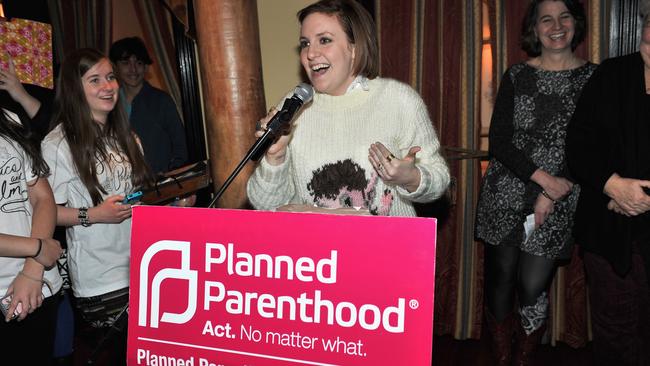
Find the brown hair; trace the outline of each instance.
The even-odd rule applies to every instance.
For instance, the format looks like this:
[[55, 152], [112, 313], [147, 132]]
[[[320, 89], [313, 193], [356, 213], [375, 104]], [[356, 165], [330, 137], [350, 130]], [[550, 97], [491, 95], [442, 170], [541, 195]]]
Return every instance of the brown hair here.
[[571, 48], [573, 52], [584, 39], [586, 34], [587, 24], [584, 8], [579, 0], [532, 0], [524, 17], [522, 25], [521, 46], [524, 51], [531, 57], [535, 57], [541, 55], [541, 43], [538, 37], [535, 33], [535, 27], [537, 23], [537, 19], [539, 14], [539, 5], [545, 1], [562, 1], [569, 11], [575, 20], [575, 33], [571, 43]]
[[322, 0], [304, 8], [296, 14], [301, 24], [308, 15], [315, 13], [321, 13], [329, 15], [335, 15], [338, 19], [350, 43], [355, 45], [354, 75], [365, 75], [368, 79], [373, 79], [379, 75], [379, 50], [375, 24], [371, 16], [365, 8], [356, 1], [352, 0]]
[[112, 146], [126, 155], [132, 167], [132, 182], [135, 187], [149, 184], [151, 176], [145, 162], [144, 158], [132, 132], [122, 103], [118, 101], [115, 107], [108, 115], [104, 126], [99, 126], [94, 120], [84, 92], [82, 77], [91, 68], [103, 59], [109, 60], [106, 56], [97, 50], [89, 48], [82, 48], [70, 53], [62, 63], [58, 80], [54, 106], [53, 124], [62, 123], [65, 136], [70, 148], [73, 162], [81, 180], [89, 192], [95, 206], [102, 202], [101, 193], [107, 194], [98, 181], [95, 161], [100, 160], [107, 160], [107, 146]]
[[41, 145], [38, 136], [32, 128], [31, 120], [26, 122], [19, 114], [20, 121], [15, 121], [9, 117], [8, 111], [3, 108], [0, 111], [0, 138], [2, 138], [15, 141], [26, 153], [31, 162], [32, 170], [32, 174], [38, 177], [49, 175], [49, 167], [42, 157], [41, 150]]
[[115, 63], [122, 60], [128, 60], [132, 55], [136, 57], [136, 59], [147, 65], [151, 65], [153, 62], [142, 39], [138, 37], [127, 37], [114, 42], [111, 46], [109, 52], [109, 57], [112, 62]]

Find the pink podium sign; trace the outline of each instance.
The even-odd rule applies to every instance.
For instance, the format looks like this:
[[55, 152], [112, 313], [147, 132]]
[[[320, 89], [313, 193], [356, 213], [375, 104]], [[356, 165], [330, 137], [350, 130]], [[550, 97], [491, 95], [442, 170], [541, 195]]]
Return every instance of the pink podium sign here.
[[353, 365], [430, 365], [432, 353], [434, 274], [436, 231], [436, 219], [355, 216], [147, 206], [133, 209], [130, 298], [127, 365], [163, 366]]

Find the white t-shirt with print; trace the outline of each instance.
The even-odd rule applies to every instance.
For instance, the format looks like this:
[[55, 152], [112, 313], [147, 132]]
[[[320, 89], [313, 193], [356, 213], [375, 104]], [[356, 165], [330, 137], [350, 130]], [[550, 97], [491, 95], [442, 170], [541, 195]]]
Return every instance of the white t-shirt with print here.
[[[88, 227], [76, 225], [67, 228], [68, 262], [69, 274], [74, 295], [78, 297], [89, 297], [103, 294], [130, 286], [129, 285], [130, 236], [131, 220], [130, 218], [118, 224], [95, 223]], [[93, 207], [91, 196], [81, 180], [72, 159], [72, 155], [61, 124], [47, 135], [42, 144], [43, 154], [51, 170], [49, 180], [53, 190], [56, 203], [70, 208]], [[108, 149], [108, 162], [97, 161], [96, 166], [98, 181], [107, 193], [103, 198], [117, 194], [126, 195], [133, 190], [131, 165], [125, 155], [114, 149]]]
[[[19, 236], [30, 237], [33, 215], [33, 209], [28, 198], [28, 184], [34, 184], [38, 177], [32, 173], [32, 162], [28, 155], [18, 143], [4, 136], [0, 136], [0, 233]], [[0, 257], [0, 296], [4, 296], [13, 280], [24, 267], [25, 258]], [[58, 292], [62, 285], [62, 281], [56, 266], [44, 272], [44, 277], [50, 284], [54, 293]], [[8, 118], [20, 124], [18, 116], [11, 112], [0, 109], [0, 113], [4, 112]], [[43, 295], [47, 297], [52, 295], [48, 287], [43, 285]]]

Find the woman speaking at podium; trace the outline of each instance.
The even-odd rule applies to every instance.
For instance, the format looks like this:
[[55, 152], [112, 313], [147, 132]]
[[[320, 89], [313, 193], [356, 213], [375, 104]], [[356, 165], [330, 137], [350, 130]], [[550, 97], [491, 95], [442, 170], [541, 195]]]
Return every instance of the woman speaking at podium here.
[[[297, 205], [301, 210], [346, 209], [350, 212], [368, 213], [376, 215], [416, 216], [412, 202], [427, 202], [439, 198], [447, 188], [449, 181], [448, 167], [439, 152], [440, 145], [423, 101], [411, 87], [398, 81], [379, 77], [378, 43], [373, 20], [366, 10], [354, 0], [323, 0], [308, 6], [297, 13], [301, 28], [299, 45], [301, 63], [315, 91], [313, 102], [307, 104], [294, 121], [292, 134], [281, 136], [268, 150], [248, 182], [247, 191], [250, 202], [257, 209], [272, 210], [288, 204]], [[278, 110], [273, 109], [260, 123], [261, 129], [256, 134], [259, 138], [266, 124]]]

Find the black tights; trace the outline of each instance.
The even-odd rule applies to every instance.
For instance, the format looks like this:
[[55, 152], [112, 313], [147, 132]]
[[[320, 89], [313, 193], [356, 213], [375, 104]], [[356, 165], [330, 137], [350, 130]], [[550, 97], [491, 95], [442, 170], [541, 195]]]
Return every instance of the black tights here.
[[513, 310], [514, 304], [515, 288], [517, 294], [520, 307], [534, 305], [541, 294], [547, 290], [556, 268], [556, 261], [522, 252], [517, 247], [497, 246], [485, 244], [485, 261], [486, 301], [488, 309], [498, 322], [503, 321]]

